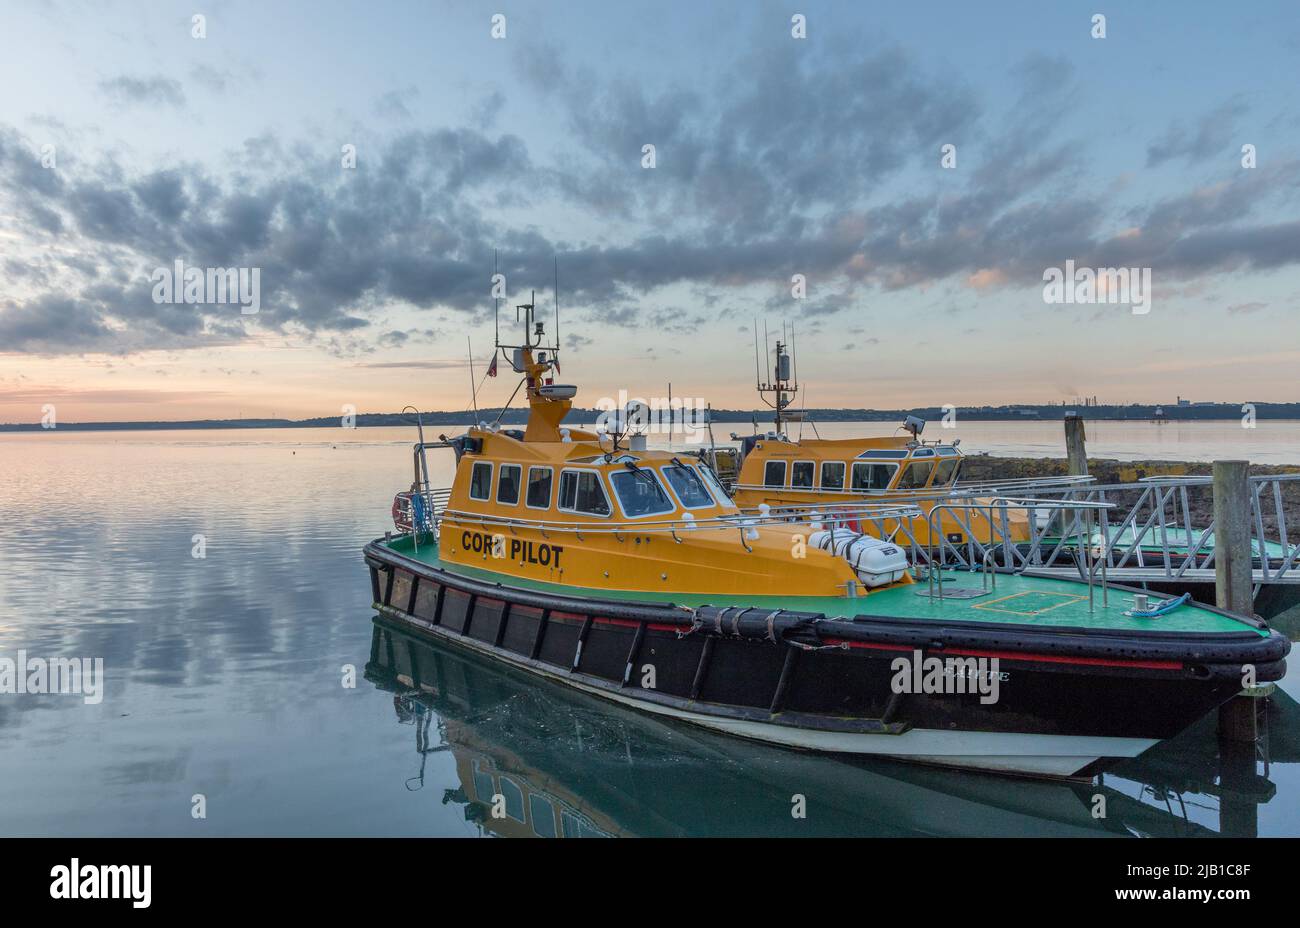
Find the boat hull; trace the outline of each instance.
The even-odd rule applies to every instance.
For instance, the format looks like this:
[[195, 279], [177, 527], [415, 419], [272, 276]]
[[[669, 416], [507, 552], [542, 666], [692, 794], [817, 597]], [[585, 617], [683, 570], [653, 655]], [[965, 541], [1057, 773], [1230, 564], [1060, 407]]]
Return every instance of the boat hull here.
[[[1284, 671], [1285, 639], [1248, 632], [1192, 640], [1180, 635], [1112, 636], [964, 623], [959, 627], [873, 616], [833, 620], [810, 614], [696, 607], [563, 596], [479, 580], [415, 560], [376, 542], [365, 548], [376, 609], [420, 632], [579, 690], [652, 713], [744, 738], [819, 752], [885, 755], [938, 764], [1041, 776], [1086, 776], [1105, 758], [1132, 757], [1182, 730], [1239, 691], [1241, 663], [1254, 663], [1260, 679], [1277, 679]], [[895, 658], [920, 655], [997, 657], [1003, 680], [997, 701], [986, 705], [978, 693], [894, 693]]]

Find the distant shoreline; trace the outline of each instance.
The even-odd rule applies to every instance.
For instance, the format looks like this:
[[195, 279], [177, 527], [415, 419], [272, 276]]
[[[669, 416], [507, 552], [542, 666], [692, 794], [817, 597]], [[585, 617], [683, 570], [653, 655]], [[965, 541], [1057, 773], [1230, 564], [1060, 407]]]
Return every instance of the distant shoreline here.
[[[1215, 404], [1163, 407], [1163, 416], [1157, 416], [1157, 406], [1043, 406], [957, 407], [961, 421], [1036, 422], [1062, 420], [1067, 411], [1090, 421], [1123, 422], [1147, 422], [1242, 421], [1244, 404]], [[298, 428], [340, 427], [341, 416], [301, 419], [232, 419], [56, 423], [55, 431], [132, 431]], [[802, 411], [812, 423], [833, 423], [901, 422], [908, 415], [931, 421], [942, 420], [947, 411], [940, 406], [900, 410], [834, 409], [810, 409]], [[506, 425], [523, 425], [528, 418], [526, 408], [493, 408], [470, 412], [437, 411], [423, 414], [425, 425], [472, 426], [478, 422], [499, 420]], [[770, 423], [771, 411], [732, 410], [718, 409], [711, 412], [714, 424], [744, 424], [756, 420], [760, 426]], [[1300, 420], [1300, 403], [1256, 403], [1254, 413], [1257, 421], [1280, 420]], [[400, 413], [368, 413], [355, 415], [355, 426], [360, 428], [414, 425], [414, 417]], [[565, 421], [575, 424], [594, 422], [604, 411], [597, 409], [574, 409]], [[39, 423], [0, 423], [0, 433], [50, 431]]]

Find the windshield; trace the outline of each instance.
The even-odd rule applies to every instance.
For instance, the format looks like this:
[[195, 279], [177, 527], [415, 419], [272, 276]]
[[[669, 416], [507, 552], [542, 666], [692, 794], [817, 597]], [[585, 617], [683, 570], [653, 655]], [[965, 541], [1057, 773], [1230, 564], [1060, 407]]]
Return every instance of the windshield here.
[[613, 472], [609, 476], [620, 505], [627, 517], [635, 517], [670, 512], [675, 508], [652, 473], [646, 470]]
[[942, 460], [938, 463], [934, 480], [932, 485], [937, 486], [948, 484], [954, 479], [961, 459], [957, 457]]
[[920, 489], [926, 485], [934, 465], [933, 462], [916, 462], [908, 465], [898, 483], [898, 489]]
[[720, 483], [713, 471], [706, 466], [699, 469], [699, 471], [720, 506], [728, 508], [734, 508], [734, 504], [730, 497]]
[[663, 468], [663, 472], [672, 488], [685, 507], [690, 508], [696, 508], [713, 505], [713, 500], [700, 478], [694, 470], [685, 466], [674, 465]]

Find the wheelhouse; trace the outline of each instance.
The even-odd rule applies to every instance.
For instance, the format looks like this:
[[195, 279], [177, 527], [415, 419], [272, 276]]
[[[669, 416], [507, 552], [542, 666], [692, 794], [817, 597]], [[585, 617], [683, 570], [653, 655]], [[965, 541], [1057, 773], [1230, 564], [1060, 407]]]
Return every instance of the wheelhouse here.
[[752, 444], [749, 453], [757, 459], [747, 475], [743, 464], [740, 485], [753, 484], [743, 478], [750, 475], [761, 476], [761, 488], [808, 493], [882, 494], [892, 492], [913, 493], [951, 489], [958, 479], [963, 454], [956, 445], [911, 443], [897, 447], [877, 447], [860, 450], [860, 444], [842, 441], [792, 443], [770, 437]]
[[705, 519], [737, 514], [737, 508], [711, 468], [693, 458], [646, 456], [625, 452], [618, 455], [586, 455], [546, 464], [517, 460], [474, 461], [460, 472], [466, 482], [464, 494], [455, 492], [467, 513], [536, 521], [611, 520], [632, 522], [640, 520]]

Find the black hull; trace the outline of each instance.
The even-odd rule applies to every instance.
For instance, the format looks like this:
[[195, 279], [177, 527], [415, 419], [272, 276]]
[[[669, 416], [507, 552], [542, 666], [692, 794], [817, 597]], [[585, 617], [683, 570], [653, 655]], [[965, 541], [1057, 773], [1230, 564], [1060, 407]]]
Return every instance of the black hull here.
[[[410, 559], [373, 542], [366, 551], [376, 609], [412, 628], [599, 696], [749, 738], [818, 750], [912, 757], [926, 761], [1033, 774], [1074, 775], [1086, 773], [1102, 757], [1131, 756], [1179, 732], [1238, 692], [1242, 664], [1255, 664], [1260, 681], [1281, 678], [1289, 642], [1275, 633], [1196, 636], [1157, 632], [1124, 636], [964, 623], [958, 628], [863, 615], [854, 621], [827, 620], [812, 614], [700, 607], [691, 611], [664, 604], [560, 597], [466, 578]], [[997, 656], [1004, 677], [996, 703], [984, 704], [978, 694], [894, 694], [892, 660], [920, 650], [926, 656]], [[641, 685], [647, 667], [653, 668], [653, 688]]]

